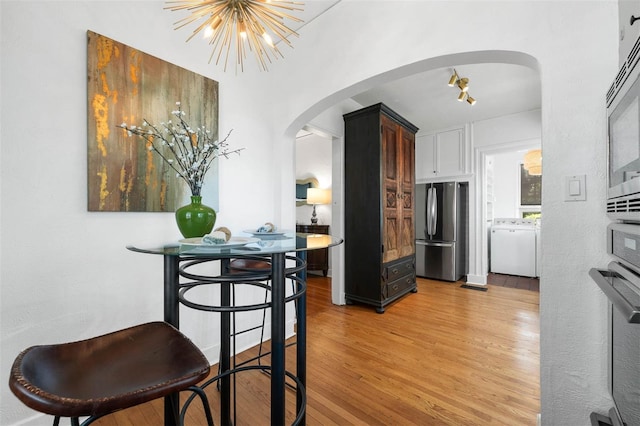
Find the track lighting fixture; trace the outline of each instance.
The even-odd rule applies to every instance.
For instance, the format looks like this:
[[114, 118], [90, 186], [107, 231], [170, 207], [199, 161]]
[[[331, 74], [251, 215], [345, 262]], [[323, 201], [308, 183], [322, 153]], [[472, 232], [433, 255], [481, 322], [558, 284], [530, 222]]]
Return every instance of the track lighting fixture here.
[[458, 101], [463, 102], [466, 98], [466, 100], [470, 105], [474, 105], [477, 101], [468, 94], [469, 84], [469, 78], [460, 78], [456, 70], [454, 68], [453, 74], [450, 78], [449, 83], [448, 81], [448, 86], [452, 87], [456, 86], [460, 89], [460, 93], [458, 97]]

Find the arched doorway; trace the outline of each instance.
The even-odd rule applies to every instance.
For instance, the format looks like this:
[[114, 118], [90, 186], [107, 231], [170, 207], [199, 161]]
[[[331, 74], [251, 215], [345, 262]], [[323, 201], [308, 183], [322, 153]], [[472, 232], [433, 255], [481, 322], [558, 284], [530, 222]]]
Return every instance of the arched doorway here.
[[[538, 63], [535, 58], [523, 52], [488, 50], [486, 51], [464, 52], [430, 58], [410, 64], [373, 76], [327, 96], [299, 115], [287, 128], [286, 135], [292, 138], [305, 125], [314, 124], [317, 117], [323, 114], [323, 119], [332, 122], [333, 131], [328, 131], [333, 137], [334, 161], [332, 179], [333, 188], [343, 188], [343, 174], [342, 153], [344, 149], [342, 134], [342, 114], [358, 108], [357, 104], [351, 98], [378, 85], [380, 85], [418, 73], [444, 68], [461, 66], [466, 64], [489, 63], [501, 63], [525, 66], [538, 71]], [[470, 189], [471, 210], [469, 232], [469, 275], [478, 276], [483, 275], [482, 248], [482, 240], [479, 234], [485, 227], [482, 221], [482, 215], [476, 214], [478, 200], [482, 195], [473, 184]], [[343, 269], [344, 259], [342, 249], [338, 248], [332, 251], [332, 301], [336, 304], [344, 304], [344, 288]], [[336, 235], [342, 235], [344, 220], [343, 202], [334, 196], [334, 202], [332, 207], [333, 231]], [[333, 115], [329, 119], [326, 115]]]

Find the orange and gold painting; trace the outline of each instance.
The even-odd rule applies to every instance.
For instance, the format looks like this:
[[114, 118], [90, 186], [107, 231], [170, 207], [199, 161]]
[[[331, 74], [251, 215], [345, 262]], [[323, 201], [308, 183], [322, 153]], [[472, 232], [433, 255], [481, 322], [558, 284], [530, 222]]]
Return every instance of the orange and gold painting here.
[[[151, 123], [167, 122], [176, 108], [176, 102], [180, 102], [192, 125], [206, 125], [218, 140], [218, 82], [192, 72], [88, 30], [88, 211], [170, 212], [188, 203], [191, 194], [187, 185], [138, 137], [128, 137], [126, 131], [119, 127], [122, 123], [141, 125], [144, 119]], [[217, 167], [209, 172], [202, 191], [203, 202], [217, 210], [218, 204], [218, 176]]]

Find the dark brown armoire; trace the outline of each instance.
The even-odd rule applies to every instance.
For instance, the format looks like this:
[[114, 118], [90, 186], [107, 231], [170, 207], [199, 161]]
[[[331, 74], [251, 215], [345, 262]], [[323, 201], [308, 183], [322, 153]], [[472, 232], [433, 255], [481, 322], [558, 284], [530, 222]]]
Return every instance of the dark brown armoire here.
[[417, 292], [415, 266], [415, 208], [414, 204], [415, 170], [415, 133], [419, 129], [385, 105], [380, 103], [345, 115], [345, 294], [347, 303], [359, 302], [369, 304], [376, 307], [377, 312], [382, 313], [387, 305], [411, 291]]

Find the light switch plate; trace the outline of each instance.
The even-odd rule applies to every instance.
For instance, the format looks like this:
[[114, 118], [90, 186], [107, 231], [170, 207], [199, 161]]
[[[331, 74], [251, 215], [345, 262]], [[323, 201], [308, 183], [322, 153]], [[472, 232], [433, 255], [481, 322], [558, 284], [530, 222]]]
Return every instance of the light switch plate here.
[[566, 176], [565, 179], [564, 191], [565, 193], [565, 201], [586, 201], [586, 175], [575, 175], [573, 176]]

